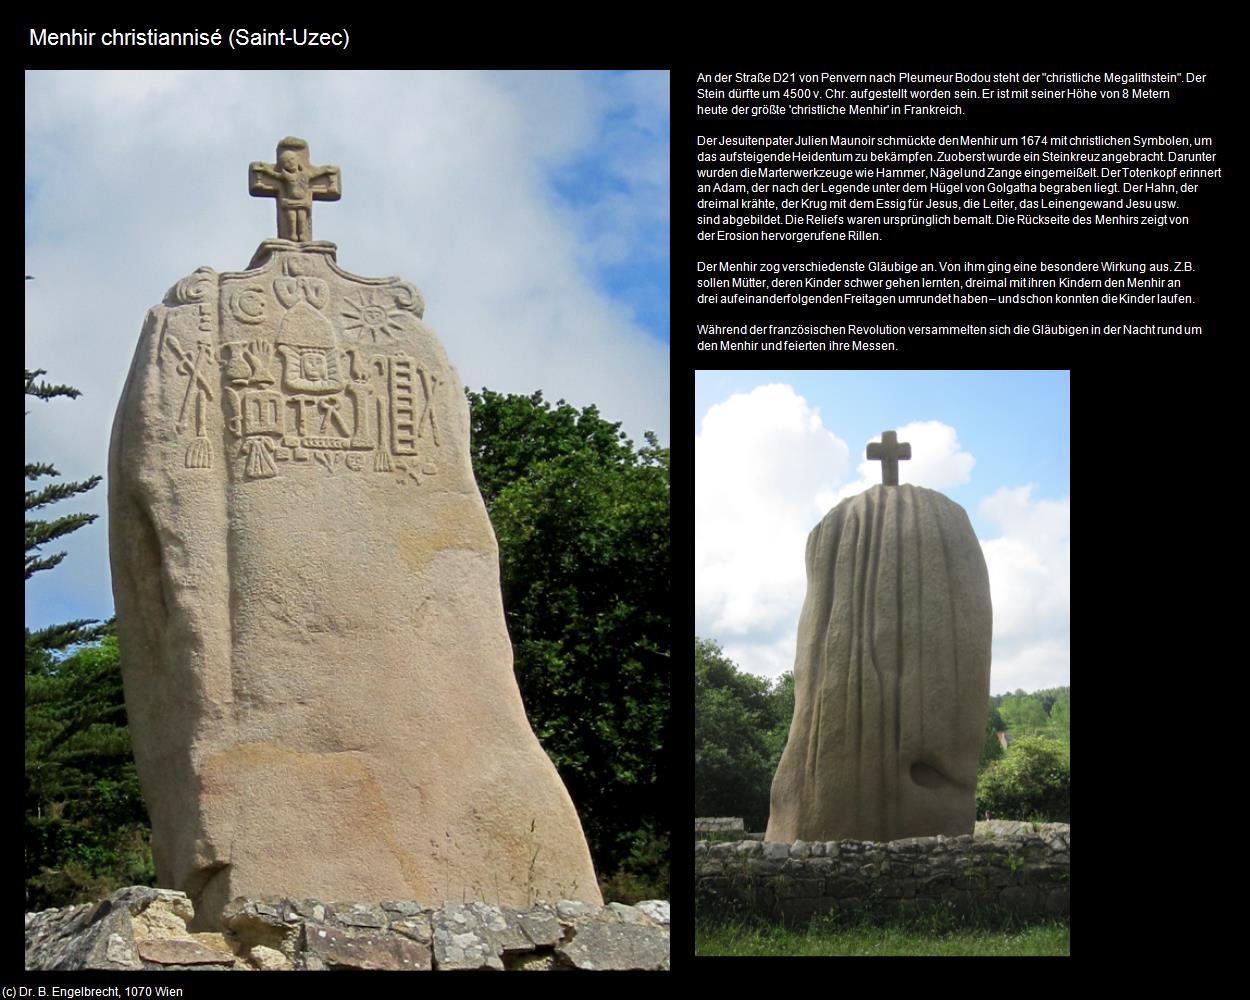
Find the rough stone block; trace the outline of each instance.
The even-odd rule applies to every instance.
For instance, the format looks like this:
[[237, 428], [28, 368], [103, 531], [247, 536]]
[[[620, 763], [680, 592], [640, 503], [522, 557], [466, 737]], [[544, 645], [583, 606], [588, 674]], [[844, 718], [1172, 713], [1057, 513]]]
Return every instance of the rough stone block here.
[[427, 946], [422, 946], [404, 936], [374, 929], [350, 931], [330, 925], [308, 922], [304, 927], [304, 954], [307, 968], [406, 971], [427, 971], [432, 968], [431, 949]]
[[654, 922], [638, 908], [634, 906], [617, 902], [610, 902], [604, 906], [598, 917], [606, 922], [615, 922], [652, 925]]
[[263, 971], [288, 971], [294, 968], [293, 964], [289, 957], [277, 950], [261, 945], [256, 945], [250, 949], [248, 954], [249, 960], [256, 969]]
[[387, 916], [380, 906], [371, 906], [363, 904], [333, 904], [328, 918], [330, 922], [348, 928], [380, 929], [386, 927], [388, 922]]
[[1023, 882], [1027, 885], [1044, 885], [1063, 881], [1067, 874], [1067, 870], [1063, 867], [1047, 863], [1041, 864], [1027, 864], [1023, 871]]
[[235, 956], [205, 946], [194, 941], [161, 939], [150, 939], [137, 942], [136, 949], [145, 966], [162, 968], [183, 967], [233, 968], [236, 962]]
[[657, 925], [667, 927], [670, 921], [670, 902], [666, 900], [644, 900], [636, 904], [637, 908], [644, 913]]
[[578, 927], [575, 936], [556, 947], [556, 954], [565, 962], [574, 968], [587, 970], [664, 970], [669, 965], [669, 935], [666, 929], [650, 925], [597, 922], [589, 922]]
[[538, 947], [552, 947], [563, 939], [564, 929], [555, 913], [549, 908], [536, 908], [530, 912], [518, 912], [516, 919], [521, 930], [532, 945]]
[[1070, 916], [1070, 890], [1066, 888], [1056, 888], [1049, 891], [1046, 896], [1045, 911], [1047, 916], [1055, 918], [1066, 918]]
[[782, 900], [790, 898], [820, 896], [824, 894], [825, 879], [819, 878], [783, 878], [776, 881], [775, 888], [777, 898]]
[[1023, 917], [1035, 916], [1044, 912], [1043, 900], [1044, 896], [1042, 890], [1033, 887], [1017, 886], [1010, 886], [1002, 890], [999, 896], [999, 903], [1005, 910]]
[[883, 898], [911, 898], [916, 896], [916, 883], [910, 879], [891, 879], [882, 883], [879, 891]]
[[1018, 881], [1017, 875], [1008, 869], [995, 867], [986, 870], [986, 874], [987, 884], [992, 887], [1007, 887], [1015, 885]]
[[500, 971], [504, 969], [501, 949], [497, 948], [492, 937], [478, 928], [463, 928], [455, 922], [444, 922], [435, 917], [433, 928], [433, 958], [436, 968], [443, 970], [466, 970], [487, 969]]
[[762, 845], [763, 856], [765, 860], [783, 861], [789, 857], [790, 844], [786, 843], [766, 840]]
[[826, 880], [825, 895], [838, 899], [861, 895], [867, 891], [867, 886], [862, 880], [843, 877], [833, 877]]
[[600, 910], [599, 906], [580, 901], [561, 899], [556, 903], [556, 913], [561, 921], [570, 922], [583, 919], [588, 919], [597, 915]]
[[96, 903], [45, 911], [28, 916], [25, 927], [25, 961], [27, 969], [62, 970], [136, 970], [145, 967], [137, 948], [134, 918], [151, 905], [183, 894], [142, 887], [127, 887]]

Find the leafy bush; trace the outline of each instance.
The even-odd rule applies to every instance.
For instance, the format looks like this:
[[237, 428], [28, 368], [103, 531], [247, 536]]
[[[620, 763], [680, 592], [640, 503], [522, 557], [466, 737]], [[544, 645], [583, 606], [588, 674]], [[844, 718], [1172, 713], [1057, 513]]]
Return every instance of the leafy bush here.
[[1021, 736], [1008, 747], [1005, 757], [989, 765], [979, 778], [976, 797], [978, 816], [989, 814], [997, 819], [1027, 820], [1038, 818], [1053, 822], [1070, 822], [1070, 759], [1068, 749], [1058, 742], [1043, 736]]
[[600, 879], [600, 889], [605, 902], [620, 902], [630, 904], [649, 899], [670, 899], [669, 870], [669, 839], [666, 833], [658, 833], [649, 825], [634, 832], [630, 851], [622, 867], [608, 877]]
[[648, 432], [646, 446], [636, 449], [617, 424], [604, 420], [593, 405], [579, 411], [561, 400], [553, 409], [541, 396], [505, 395], [485, 390], [471, 393], [473, 467], [498, 540], [503, 604], [514, 651], [516, 678], [532, 728], [557, 769], [575, 805], [598, 872], [631, 873], [652, 885], [660, 876], [641, 841], [667, 837], [671, 771], [666, 765], [671, 697], [670, 503], [668, 451]]

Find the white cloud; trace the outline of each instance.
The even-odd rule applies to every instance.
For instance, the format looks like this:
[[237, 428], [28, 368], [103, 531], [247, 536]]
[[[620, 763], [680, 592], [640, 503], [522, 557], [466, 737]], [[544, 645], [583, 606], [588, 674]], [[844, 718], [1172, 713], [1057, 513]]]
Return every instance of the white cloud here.
[[[806, 589], [804, 558], [806, 539], [812, 528], [836, 503], [881, 482], [880, 463], [864, 460], [857, 465], [858, 479], [848, 482], [851, 448], [824, 425], [819, 411], [787, 384], [762, 386], [711, 407], [702, 421], [695, 447], [695, 582], [696, 631], [721, 643], [727, 654], [744, 669], [770, 678], [792, 668], [798, 617]], [[975, 458], [961, 449], [955, 429], [934, 420], [900, 426], [898, 440], [911, 442], [917, 459], [900, 464], [900, 480], [935, 489], [968, 482]]]
[[790, 629], [788, 634], [769, 637], [756, 635], [725, 643], [722, 648], [726, 657], [740, 668], [769, 679], [775, 679], [785, 672], [793, 670], [795, 653], [796, 637], [794, 629]]
[[[975, 462], [974, 457], [961, 449], [955, 428], [938, 421], [916, 421], [897, 428], [898, 442], [911, 444], [913, 459], [899, 461], [899, 482], [940, 490], [969, 482]], [[881, 462], [865, 459], [856, 467], [860, 477], [837, 491], [835, 502], [860, 493], [882, 481]]]
[[1027, 692], [1070, 685], [1070, 645], [1066, 636], [1062, 638], [1041, 638], [1028, 645], [995, 642], [991, 675], [991, 694], [1005, 694], [1019, 689]]
[[[849, 463], [849, 446], [824, 426], [819, 413], [789, 386], [775, 383], [733, 396], [707, 410], [695, 443], [695, 535], [696, 627], [700, 634], [718, 639], [727, 650], [739, 651], [742, 666], [760, 673], [790, 669], [793, 652], [793, 628], [805, 588], [803, 560], [806, 536], [828, 506], [823, 502], [845, 476]], [[750, 654], [755, 649], [763, 650], [758, 660]]]
[[[648, 330], [635, 321], [637, 302], [613, 297], [602, 268], [643, 260], [653, 265], [666, 245], [668, 178], [667, 74], [344, 72], [35, 72], [26, 77], [26, 273], [26, 363], [84, 391], [81, 400], [29, 405], [27, 454], [54, 462], [70, 478], [104, 472], [112, 416], [145, 314], [175, 281], [204, 264], [223, 271], [243, 269], [260, 241], [274, 234], [275, 204], [247, 196], [247, 164], [273, 159], [277, 139], [290, 134], [309, 139], [312, 161], [342, 167], [343, 200], [313, 210], [314, 236], [338, 243], [341, 267], [368, 276], [400, 275], [420, 287], [427, 302], [426, 319], [440, 336], [465, 385], [593, 404], [637, 439], [649, 428], [668, 440], [668, 330]], [[110, 610], [104, 522], [65, 538], [66, 565], [27, 584], [27, 601], [33, 608], [79, 586], [92, 594], [77, 613], [104, 615]], [[611, 182], [579, 188], [577, 170], [589, 161]], [[71, 508], [104, 513], [103, 486]], [[568, 188], [555, 183], [564, 169], [576, 172]]]
[[994, 617], [994, 655], [991, 681], [993, 693], [1070, 684], [1070, 501], [1032, 500], [1033, 485], [1014, 488], [1003, 488], [981, 502], [980, 514], [1000, 526], [1001, 536], [982, 543], [990, 577]]
[[[825, 425], [818, 410], [789, 386], [774, 384], [736, 395], [710, 408], [702, 421], [695, 445], [695, 601], [697, 634], [720, 642], [727, 656], [745, 670], [770, 678], [792, 668], [797, 622], [806, 587], [803, 560], [807, 535], [816, 522], [837, 502], [880, 482], [880, 463], [860, 461], [855, 481], [845, 482], [850, 471], [849, 446]], [[1070, 501], [1034, 500], [1032, 486], [999, 489], [979, 504], [980, 517], [996, 525], [998, 536], [981, 542], [989, 571], [994, 613], [992, 690], [1036, 689], [1070, 683], [1069, 628]], [[916, 459], [900, 463], [900, 480], [937, 490], [969, 483], [976, 459], [961, 447], [955, 427], [933, 420], [900, 426], [899, 441], [911, 441]]]

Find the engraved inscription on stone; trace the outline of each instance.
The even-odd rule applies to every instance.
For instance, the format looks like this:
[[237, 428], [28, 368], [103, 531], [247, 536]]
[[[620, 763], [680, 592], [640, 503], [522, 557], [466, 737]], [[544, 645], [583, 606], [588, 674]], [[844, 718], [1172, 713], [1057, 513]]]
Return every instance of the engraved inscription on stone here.
[[281, 463], [304, 463], [333, 474], [341, 469], [363, 474], [396, 472], [395, 455], [419, 462], [399, 465], [400, 480], [419, 483], [438, 471], [434, 456], [440, 446], [438, 408], [444, 375], [405, 352], [398, 341], [406, 340], [421, 294], [404, 281], [385, 287], [346, 287], [317, 275], [317, 261], [292, 255], [283, 257], [280, 275], [267, 281], [223, 275], [220, 297], [224, 327], [216, 351], [205, 341], [193, 353], [167, 337], [179, 374], [189, 377], [180, 428], [192, 422], [203, 441], [186, 461], [189, 468], [211, 459], [204, 431], [204, 407], [222, 393], [225, 405], [224, 421], [236, 460], [234, 472], [249, 480], [278, 477]]
[[190, 469], [211, 468], [212, 449], [207, 433], [207, 403], [213, 401], [213, 348], [209, 342], [199, 341], [193, 354], [183, 348], [175, 335], [167, 332], [164, 342], [165, 346], [177, 359], [176, 373], [187, 376], [186, 390], [179, 413], [176, 429], [180, 434], [189, 427], [189, 421], [194, 429], [194, 438], [189, 445], [185, 455], [185, 466]]
[[188, 439], [182, 462], [187, 469], [211, 469], [215, 448], [224, 448], [232, 475], [251, 481], [281, 476], [281, 468], [392, 475], [397, 483], [418, 482], [437, 473], [436, 451], [440, 446], [438, 407], [445, 375], [404, 349], [418, 336], [425, 303], [417, 287], [398, 279], [361, 281], [327, 263], [322, 244], [311, 243], [311, 202], [337, 199], [342, 188], [338, 168], [311, 166], [306, 142], [289, 137], [280, 142], [276, 164], [253, 163], [249, 172], [251, 193], [278, 199], [279, 236], [259, 265], [244, 273], [220, 275], [204, 267], [172, 288], [163, 344], [183, 393], [174, 432]]

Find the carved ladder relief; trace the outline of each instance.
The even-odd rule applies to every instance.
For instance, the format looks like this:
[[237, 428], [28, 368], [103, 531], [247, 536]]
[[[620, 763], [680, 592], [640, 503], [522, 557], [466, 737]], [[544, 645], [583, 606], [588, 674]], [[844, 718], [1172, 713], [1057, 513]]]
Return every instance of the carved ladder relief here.
[[307, 141], [291, 136], [279, 141], [275, 163], [253, 162], [249, 168], [249, 193], [276, 199], [278, 237], [285, 250], [270, 258], [281, 265], [223, 277], [203, 267], [171, 289], [165, 300], [167, 311], [159, 353], [172, 359], [175, 375], [186, 379], [176, 423], [176, 434], [189, 438], [183, 460], [186, 469], [211, 469], [214, 439], [222, 442], [218, 422], [224, 413], [227, 457], [235, 474], [252, 481], [276, 478], [281, 470], [320, 467], [328, 474], [392, 475], [397, 483], [416, 482], [439, 472], [435, 458], [440, 447], [438, 414], [443, 377], [402, 350], [417, 331], [426, 306], [419, 290], [407, 282], [354, 283], [335, 268], [332, 275], [319, 255], [334, 245], [312, 243], [311, 214], [314, 201], [335, 201], [342, 195], [339, 167], [311, 164]]
[[328, 474], [382, 474], [417, 483], [437, 473], [436, 453], [439, 446], [438, 405], [442, 376], [410, 356], [397, 344], [409, 331], [410, 316], [423, 308], [419, 293], [408, 283], [345, 290], [336, 309], [331, 309], [332, 286], [313, 273], [315, 263], [304, 256], [285, 256], [281, 275], [264, 284], [260, 280], [234, 284], [223, 291], [223, 306], [233, 321], [220, 348], [220, 377], [224, 390], [227, 432], [238, 443], [238, 472], [247, 479], [274, 478], [283, 468], [318, 467]]

